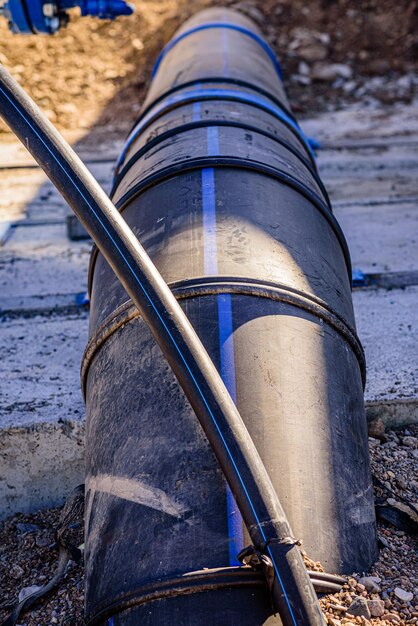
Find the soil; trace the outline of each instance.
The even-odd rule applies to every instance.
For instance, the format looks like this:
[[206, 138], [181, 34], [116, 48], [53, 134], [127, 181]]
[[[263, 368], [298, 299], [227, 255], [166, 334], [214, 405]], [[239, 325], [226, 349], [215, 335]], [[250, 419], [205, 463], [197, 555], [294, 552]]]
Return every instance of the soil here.
[[[135, 0], [136, 14], [110, 22], [78, 17], [75, 9], [69, 26], [54, 36], [18, 36], [10, 34], [4, 19], [0, 25], [0, 59], [60, 129], [74, 129], [106, 126], [107, 130], [125, 131], [138, 114], [157, 54], [181, 23], [199, 9], [217, 4], [236, 8], [253, 18], [265, 34], [281, 61], [286, 79], [286, 86], [295, 111], [302, 114], [342, 106], [345, 102], [367, 98], [373, 103], [412, 99], [417, 87], [416, 73], [418, 66], [418, 1], [402, 0], [394, 4], [388, 0], [301, 0], [223, 0], [219, 3], [206, 0]], [[319, 51], [320, 65], [338, 63], [348, 65], [343, 75], [330, 83], [311, 78], [318, 56], [318, 48], [298, 46], [298, 38], [306, 36], [306, 30], [320, 41], [324, 49]]]
[[[399, 626], [418, 623], [418, 558], [413, 525], [405, 530], [380, 518], [378, 525], [380, 557], [366, 579], [361, 571], [349, 577], [341, 592], [322, 598], [321, 604], [329, 626]], [[57, 558], [57, 549], [53, 546], [60, 513], [59, 509], [51, 509], [31, 515], [18, 514], [0, 524], [0, 588], [2, 592], [0, 603], [0, 622], [5, 619], [22, 588], [45, 584], [53, 575]], [[380, 505], [404, 506], [414, 519], [413, 508], [418, 506], [418, 482], [415, 478], [418, 454], [418, 425], [380, 434], [380, 439], [369, 438], [373, 474], [376, 482], [375, 493], [376, 502]], [[64, 578], [56, 589], [20, 618], [20, 626], [43, 626], [51, 624], [59, 624], [63, 626], [81, 626], [83, 622], [84, 577], [83, 566], [70, 561]], [[367, 605], [367, 610], [381, 614], [367, 617], [352, 614], [353, 601], [358, 602], [358, 598]], [[321, 569], [319, 563], [309, 562], [310, 569]]]

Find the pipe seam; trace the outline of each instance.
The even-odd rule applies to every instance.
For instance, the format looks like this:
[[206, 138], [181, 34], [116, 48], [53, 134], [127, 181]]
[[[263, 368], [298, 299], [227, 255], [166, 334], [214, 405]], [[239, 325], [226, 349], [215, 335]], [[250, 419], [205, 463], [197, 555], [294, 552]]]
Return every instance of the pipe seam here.
[[289, 108], [282, 103], [278, 97], [259, 86], [253, 83], [237, 78], [225, 76], [210, 76], [184, 82], [171, 87], [158, 96], [143, 108], [130, 128], [127, 136], [129, 137], [138, 124], [147, 113], [155, 106], [169, 96], [190, 87], [209, 85], [213, 83], [218, 85], [223, 84], [242, 87], [253, 91], [269, 99], [297, 124], [297, 120]]
[[161, 102], [162, 106], [153, 111], [154, 106], [140, 120], [128, 137], [116, 164], [115, 173], [118, 174], [128, 151], [143, 131], [153, 122], [177, 108], [185, 104], [189, 104], [195, 102], [201, 102], [210, 100], [219, 101], [231, 101], [251, 106], [269, 113], [288, 128], [300, 142], [305, 151], [313, 157], [315, 156], [310, 145], [299, 126], [290, 116], [285, 113], [277, 106], [271, 104], [266, 100], [257, 95], [244, 92], [235, 91], [230, 89], [215, 89], [197, 89], [176, 94], [165, 102]]
[[[184, 574], [175, 578], [157, 580], [124, 594], [120, 594], [112, 603], [100, 606], [93, 616], [86, 621], [86, 626], [96, 626], [116, 614], [136, 606], [159, 600], [174, 598], [180, 595], [189, 595], [217, 589], [242, 587], [257, 588], [266, 588], [266, 583], [263, 574], [250, 568], [241, 566], [198, 571]], [[316, 591], [319, 594], [339, 592], [346, 579], [309, 570], [309, 575]]]
[[331, 204], [328, 193], [321, 179], [318, 174], [317, 169], [313, 167], [311, 161], [305, 160], [304, 156], [289, 143], [285, 140], [269, 132], [252, 125], [241, 122], [237, 122], [230, 120], [206, 119], [204, 120], [196, 120], [171, 129], [153, 137], [129, 159], [123, 167], [114, 177], [112, 189], [109, 197], [113, 197], [124, 176], [137, 161], [151, 149], [160, 143], [171, 137], [196, 129], [209, 127], [213, 126], [220, 127], [236, 128], [249, 131], [268, 138], [282, 146], [294, 155], [308, 170], [320, 188], [330, 208]]
[[[299, 308], [317, 317], [338, 332], [349, 344], [357, 358], [362, 376], [363, 384], [365, 384], [366, 370], [364, 351], [354, 329], [324, 302], [314, 296], [310, 297], [284, 285], [254, 281], [247, 279], [216, 277], [206, 277], [200, 279], [180, 281], [173, 283], [169, 283], [169, 287], [178, 300], [223, 294], [240, 295], [263, 297]], [[83, 397], [86, 397], [86, 387], [88, 371], [95, 355], [108, 338], [119, 329], [140, 316], [132, 301], [128, 300], [114, 310], [112, 314], [106, 318], [91, 337], [83, 355], [80, 375]]]
[[[341, 246], [345, 260], [350, 284], [352, 279], [352, 272], [351, 261], [347, 243], [340, 227], [329, 207], [324, 203], [308, 188], [292, 177], [276, 168], [254, 161], [222, 157], [200, 157], [202, 158], [183, 161], [162, 169], [138, 182], [115, 204], [121, 214], [127, 207], [127, 203], [139, 195], [148, 188], [155, 185], [176, 174], [182, 174], [193, 170], [212, 167], [236, 167], [256, 172], [260, 174], [269, 176], [294, 189], [309, 200], [321, 213], [330, 224]], [[88, 276], [88, 291], [91, 296], [94, 269], [98, 253], [98, 247], [93, 243]]]

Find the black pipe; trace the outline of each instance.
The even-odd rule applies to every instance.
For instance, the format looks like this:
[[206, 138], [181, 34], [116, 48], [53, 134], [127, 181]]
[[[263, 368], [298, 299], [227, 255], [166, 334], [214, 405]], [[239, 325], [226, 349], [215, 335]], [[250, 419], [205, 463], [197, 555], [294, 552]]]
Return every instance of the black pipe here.
[[[347, 246], [314, 163], [309, 145], [291, 113], [277, 70], [256, 38], [260, 36], [254, 24], [239, 14], [218, 8], [198, 14], [180, 29], [181, 39], [166, 52], [119, 162], [111, 196], [176, 296], [227, 384], [283, 504], [292, 529], [311, 558], [321, 561], [327, 570], [338, 572], [366, 571], [376, 556], [374, 516], [362, 387], [365, 377], [364, 353], [356, 334], [350, 287], [351, 267]], [[129, 597], [129, 612], [119, 603], [119, 624], [238, 624], [242, 626], [277, 622], [266, 609], [266, 598], [258, 590], [250, 603], [242, 578], [234, 571], [227, 575], [235, 583], [210, 591], [200, 576], [189, 595], [165, 596], [154, 602], [143, 590], [151, 584], [153, 596], [186, 572], [236, 565], [236, 553], [249, 541], [229, 489], [185, 399], [136, 310], [98, 250], [93, 251], [88, 282], [91, 297], [90, 340], [83, 360], [82, 377], [87, 406], [87, 472], [89, 488], [86, 554], [87, 612], [92, 620], [109, 611], [114, 600]], [[236, 24], [257, 33], [255, 39], [234, 28]]]
[[[102, 190], [78, 158], [32, 101], [4, 69], [0, 67], [0, 112], [6, 122], [31, 153], [72, 208], [93, 238], [134, 302], [164, 353], [198, 417], [230, 485], [254, 545], [271, 559], [274, 571], [271, 589], [275, 607], [279, 612], [284, 624], [323, 624], [324, 620], [302, 558], [274, 489], [252, 441], [229, 394], [216, 369], [179, 305], [134, 235]], [[90, 548], [94, 539], [89, 536]]]

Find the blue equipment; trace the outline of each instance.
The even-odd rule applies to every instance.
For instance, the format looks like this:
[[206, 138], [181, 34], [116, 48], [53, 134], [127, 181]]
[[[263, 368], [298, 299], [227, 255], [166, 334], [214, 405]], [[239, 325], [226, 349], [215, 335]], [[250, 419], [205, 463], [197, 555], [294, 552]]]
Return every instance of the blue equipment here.
[[134, 7], [123, 0], [8, 0], [0, 5], [0, 11], [9, 21], [9, 27], [13, 33], [22, 34], [54, 34], [62, 27], [67, 25], [69, 18], [68, 9], [79, 7], [83, 16], [93, 16], [102, 19], [113, 19], [121, 15], [132, 15]]

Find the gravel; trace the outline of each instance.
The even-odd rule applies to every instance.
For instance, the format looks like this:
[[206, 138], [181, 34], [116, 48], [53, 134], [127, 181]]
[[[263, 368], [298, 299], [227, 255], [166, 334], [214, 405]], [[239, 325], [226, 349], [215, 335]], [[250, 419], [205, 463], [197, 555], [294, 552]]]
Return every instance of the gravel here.
[[[349, 577], [341, 592], [321, 598], [321, 604], [329, 626], [388, 626], [418, 623], [418, 559], [415, 537], [383, 520], [378, 520], [380, 558], [371, 571], [354, 573]], [[60, 509], [50, 509], [30, 515], [19, 514], [1, 523], [0, 528], [0, 587], [2, 594], [0, 609], [0, 621], [5, 619], [11, 607], [18, 598], [29, 592], [27, 588], [44, 585], [52, 576], [56, 565], [57, 551], [54, 546], [55, 532], [60, 513]], [[413, 521], [415, 512], [405, 502], [418, 506], [417, 459], [415, 453], [418, 448], [418, 424], [395, 431], [384, 432], [380, 427], [380, 439], [369, 437], [373, 473], [377, 480], [375, 491], [376, 502], [381, 505], [393, 503], [403, 504]], [[51, 624], [66, 626], [79, 626], [83, 625], [84, 576], [83, 567], [70, 561], [64, 578], [59, 587], [21, 618], [20, 626], [43, 626]], [[310, 568], [321, 570], [320, 563], [309, 562]]]

